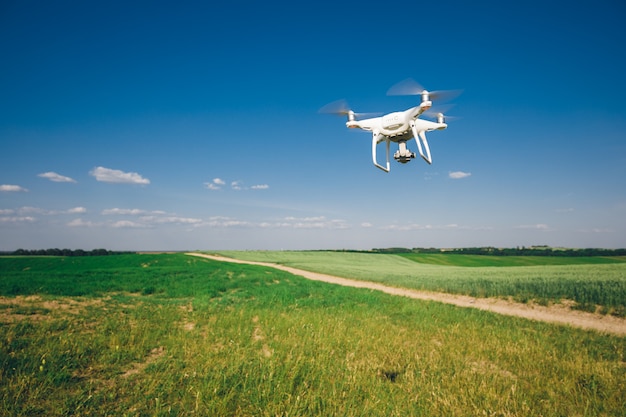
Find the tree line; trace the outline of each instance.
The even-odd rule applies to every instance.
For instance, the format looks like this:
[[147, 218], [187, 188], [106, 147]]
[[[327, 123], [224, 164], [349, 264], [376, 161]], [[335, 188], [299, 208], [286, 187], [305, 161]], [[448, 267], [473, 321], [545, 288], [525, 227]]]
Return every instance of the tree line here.
[[64, 249], [53, 248], [49, 249], [39, 249], [33, 250], [21, 249], [11, 252], [4, 252], [0, 255], [11, 256], [68, 256], [72, 257], [87, 256], [103, 256], [134, 253], [136, 252], [124, 251], [112, 251], [105, 249], [81, 250], [83, 249]]
[[626, 249], [582, 248], [554, 248], [547, 246], [534, 246], [530, 247], [503, 248], [487, 247], [479, 247], [457, 248], [444, 249], [440, 248], [397, 248], [373, 249], [372, 252], [387, 253], [427, 253], [431, 254], [436, 253], [476, 255], [505, 256], [550, 256], [573, 257], [602, 256], [626, 256]]

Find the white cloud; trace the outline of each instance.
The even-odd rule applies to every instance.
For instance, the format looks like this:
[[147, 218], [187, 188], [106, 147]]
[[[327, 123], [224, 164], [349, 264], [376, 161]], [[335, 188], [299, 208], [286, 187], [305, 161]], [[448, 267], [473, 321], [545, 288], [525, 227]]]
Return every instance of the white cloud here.
[[0, 185], [0, 192], [27, 192], [28, 190], [20, 186], [16, 185], [2, 184], [4, 185]]
[[584, 233], [603, 234], [611, 233], [615, 233], [615, 230], [610, 229], [606, 228], [593, 228], [589, 229], [580, 229], [577, 231]]
[[206, 221], [202, 221], [197, 223], [193, 223], [194, 227], [214, 227], [218, 228], [239, 227], [249, 227], [254, 225], [246, 221], [242, 221], [234, 219], [229, 217], [219, 216], [212, 216]]
[[67, 223], [67, 226], [74, 227], [93, 227], [98, 226], [98, 224], [90, 221], [86, 221], [80, 218], [77, 218]]
[[324, 216], [307, 217], [299, 218], [290, 216], [273, 223], [267, 222], [260, 223], [258, 226], [264, 228], [281, 228], [304, 229], [324, 229], [333, 230], [348, 229], [349, 225], [343, 219], [328, 219]]
[[214, 190], [220, 190], [225, 183], [222, 179], [218, 178], [214, 178], [211, 182], [206, 182], [205, 185], [207, 189]]
[[158, 217], [160, 216], [144, 216], [139, 218], [140, 220], [147, 223], [156, 224], [195, 224], [202, 223], [201, 219], [194, 218], [190, 218], [174, 216]]
[[123, 220], [115, 222], [111, 225], [111, 227], [116, 228], [145, 228], [149, 227], [148, 225], [136, 222], [126, 220]]
[[471, 176], [471, 173], [467, 173], [462, 171], [456, 171], [454, 172], [449, 172], [449, 178], [454, 179], [462, 179]]
[[18, 210], [20, 214], [27, 213], [46, 214], [49, 212], [45, 210], [40, 208], [27, 206], [25, 206], [18, 209]]
[[493, 228], [489, 226], [473, 226], [461, 225], [453, 223], [442, 225], [434, 225], [430, 224], [422, 225], [414, 223], [408, 223], [404, 224], [393, 224], [380, 227], [380, 230], [395, 231], [413, 231], [417, 230], [434, 231], [466, 230], [467, 231], [479, 231], [492, 230]]
[[145, 214], [148, 212], [147, 211], [139, 209], [127, 209], [114, 208], [110, 209], [106, 209], [101, 212], [102, 215], [138, 215]]
[[39, 177], [46, 178], [54, 182], [65, 182], [76, 183], [76, 181], [70, 177], [64, 176], [54, 172], [46, 172], [44, 173], [38, 174]]
[[0, 223], [15, 223], [13, 224], [22, 223], [32, 223], [36, 221], [36, 218], [29, 216], [22, 216], [18, 217], [16, 216], [10, 217], [6, 216], [8, 217], [0, 217]]
[[74, 214], [79, 214], [86, 213], [87, 209], [83, 207], [76, 207], [65, 210], [58, 211], [56, 210], [49, 210], [37, 207], [25, 206], [17, 210], [19, 214], [35, 214], [51, 216], [53, 215]]
[[13, 214], [15, 211], [11, 209], [1, 209], [0, 211], [0, 215], [6, 215]]
[[[244, 186], [244, 182], [240, 180], [235, 180], [230, 182], [230, 186], [232, 190], [239, 191], [251, 189], [254, 190], [262, 190], [269, 189], [269, 184], [257, 184], [250, 187]], [[215, 178], [209, 182], [205, 182], [204, 184], [207, 189], [215, 191], [220, 190], [226, 185], [226, 182], [220, 178]]]
[[546, 231], [551, 230], [549, 226], [546, 224], [534, 224], [532, 225], [521, 225], [514, 227], [517, 229], [526, 229]]
[[362, 224], [361, 222], [361, 227], [366, 228], [371, 228], [373, 225], [371, 223], [367, 222], [363, 222]]
[[66, 211], [67, 214], [77, 214], [86, 213], [87, 211], [87, 209], [83, 207], [75, 207]]
[[421, 230], [428, 229], [431, 227], [412, 223], [409, 223], [405, 224], [401, 224], [403, 225], [394, 224], [380, 227], [381, 230], [398, 231], [404, 231]]
[[143, 185], [150, 184], [150, 180], [142, 177], [140, 174], [133, 172], [125, 172], [118, 170], [111, 169], [102, 167], [97, 167], [90, 171], [90, 175], [94, 176], [96, 180], [101, 182], [116, 183], [120, 183], [139, 184]]

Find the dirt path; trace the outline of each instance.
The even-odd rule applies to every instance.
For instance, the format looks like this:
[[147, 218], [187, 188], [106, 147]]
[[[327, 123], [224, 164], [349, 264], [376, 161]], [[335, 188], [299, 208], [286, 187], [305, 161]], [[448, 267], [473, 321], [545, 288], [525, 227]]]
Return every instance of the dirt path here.
[[357, 288], [366, 288], [394, 295], [403, 296], [416, 299], [436, 301], [463, 307], [475, 308], [500, 314], [519, 317], [546, 322], [563, 324], [585, 329], [591, 329], [620, 336], [626, 336], [626, 320], [612, 316], [596, 314], [573, 310], [563, 305], [546, 306], [523, 304], [495, 298], [478, 298], [467, 296], [399, 288], [372, 282], [349, 279], [308, 271], [273, 263], [246, 261], [219, 256], [196, 253], [186, 254], [220, 261], [265, 266], [281, 270], [313, 280]]

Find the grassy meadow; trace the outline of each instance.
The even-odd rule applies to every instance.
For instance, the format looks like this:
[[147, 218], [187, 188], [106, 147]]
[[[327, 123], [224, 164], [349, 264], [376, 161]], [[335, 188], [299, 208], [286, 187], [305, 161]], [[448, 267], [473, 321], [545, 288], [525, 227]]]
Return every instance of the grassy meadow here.
[[391, 286], [468, 295], [478, 297], [494, 297], [511, 298], [519, 302], [536, 302], [543, 305], [570, 300], [574, 308], [626, 317], [626, 259], [622, 257], [585, 257], [577, 258], [534, 256], [497, 257], [493, 256], [444, 254], [391, 254], [309, 251], [223, 251], [219, 254], [239, 259], [278, 263], [289, 266], [343, 277], [383, 283]]
[[[626, 393], [625, 338], [498, 315], [482, 311], [398, 297], [364, 289], [347, 288], [309, 280], [267, 267], [223, 263], [179, 254], [149, 254], [75, 258], [57, 257], [20, 257], [0, 259], [0, 415], [23, 416], [107, 415], [124, 416], [206, 415], [215, 416], [593, 416], [623, 416]], [[353, 265], [364, 273], [376, 263]]]

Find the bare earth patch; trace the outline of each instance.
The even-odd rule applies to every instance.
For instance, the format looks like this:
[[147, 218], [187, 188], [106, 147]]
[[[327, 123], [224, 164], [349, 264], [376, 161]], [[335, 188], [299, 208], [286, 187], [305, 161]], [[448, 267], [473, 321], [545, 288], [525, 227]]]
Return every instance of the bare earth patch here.
[[147, 366], [155, 362], [164, 356], [166, 352], [165, 348], [161, 345], [160, 347], [154, 348], [151, 351], [146, 357], [144, 362], [137, 363], [133, 363], [130, 368], [122, 374], [122, 378], [127, 378], [133, 375], [137, 375], [144, 371]]
[[553, 323], [563, 324], [579, 328], [595, 330], [620, 336], [626, 336], [626, 320], [616, 317], [573, 310], [564, 304], [558, 304], [547, 306], [517, 303], [512, 301], [493, 298], [479, 298], [467, 296], [416, 290], [392, 287], [377, 283], [343, 278], [319, 273], [312, 272], [277, 264], [262, 262], [246, 261], [219, 256], [196, 253], [188, 253], [188, 255], [202, 257], [219, 261], [267, 266], [288, 272], [308, 279], [357, 288], [366, 288], [383, 292], [389, 294], [417, 299], [436, 301], [463, 307], [475, 308], [500, 314]]
[[0, 323], [10, 323], [26, 319], [33, 320], [45, 320], [62, 314], [78, 315], [86, 308], [90, 306], [99, 306], [103, 304], [103, 299], [89, 299], [81, 300], [65, 297], [55, 299], [47, 300], [37, 295], [32, 295], [28, 296], [22, 296], [8, 297], [0, 296]]

